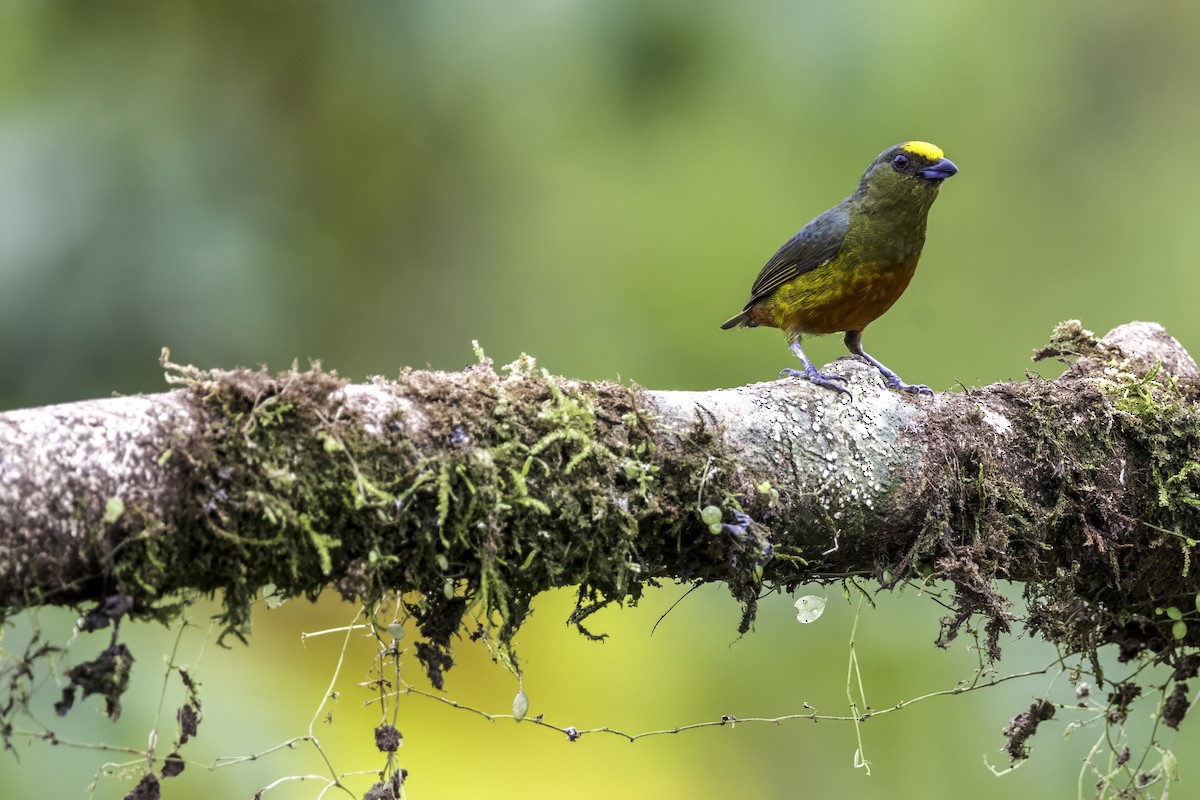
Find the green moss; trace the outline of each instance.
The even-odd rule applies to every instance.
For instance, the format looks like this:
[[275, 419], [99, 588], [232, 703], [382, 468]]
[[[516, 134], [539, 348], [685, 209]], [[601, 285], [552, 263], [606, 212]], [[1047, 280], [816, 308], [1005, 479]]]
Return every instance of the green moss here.
[[[1072, 653], [1085, 653], [1098, 670], [1097, 647], [1117, 643], [1125, 658], [1150, 649], [1169, 659], [1179, 627], [1154, 613], [1156, 607], [1190, 608], [1200, 588], [1189, 565], [1197, 542], [1187, 533], [1200, 529], [1200, 417], [1196, 412], [1198, 386], [1153, 369], [1140, 375], [1118, 349], [1101, 342], [1076, 323], [1064, 323], [1038, 357], [1076, 355], [1087, 357], [1055, 383], [1034, 379], [1021, 384], [1000, 384], [982, 393], [975, 412], [960, 420], [944, 419], [942, 438], [926, 455], [942, 476], [908, 489], [894, 513], [897, 518], [923, 517], [923, 529], [909, 549], [897, 548], [884, 563], [892, 576], [923, 574], [953, 582], [956, 592], [955, 609], [945, 620], [940, 642], [949, 642], [973, 615], [985, 618], [992, 658], [999, 657], [998, 637], [1012, 622], [1007, 600], [993, 588], [998, 579], [1022, 581], [1027, 608], [1026, 627]], [[1012, 428], [999, 435], [985, 423], [990, 398], [1024, 411], [1005, 420]], [[1034, 456], [1021, 469], [995, 463], [997, 452]], [[1191, 628], [1183, 645], [1194, 646], [1200, 638]]]
[[272, 584], [272, 598], [315, 597], [332, 581], [341, 594], [370, 606], [397, 593], [427, 639], [417, 651], [436, 684], [452, 662], [448, 648], [471, 614], [507, 648], [538, 593], [555, 586], [579, 585], [579, 603], [572, 620], [579, 624], [593, 611], [612, 601], [637, 603], [648, 574], [660, 574], [671, 558], [657, 537], [644, 541], [638, 535], [647, 520], [670, 521], [684, 506], [655, 492], [660, 467], [637, 389], [610, 384], [585, 387], [551, 376], [525, 356], [497, 373], [480, 352], [481, 363], [455, 376], [407, 370], [391, 390], [413, 401], [420, 418], [399, 414], [370, 434], [342, 403], [343, 380], [316, 367], [272, 376], [263, 371], [206, 372], [177, 366], [175, 380], [188, 386], [200, 408], [199, 434], [167, 456], [187, 463], [195, 502], [185, 518], [171, 521], [172, 535], [159, 535], [165, 524], [142, 515], [129, 524], [140, 529], [116, 563], [116, 574], [146, 614], [183, 589], [222, 594], [226, 632], [243, 637], [259, 587]]
[[[989, 656], [999, 658], [999, 636], [1014, 622], [1009, 600], [995, 588], [1000, 580], [1023, 584], [1027, 629], [1057, 644], [1063, 653], [1084, 653], [1099, 671], [1097, 649], [1106, 643], [1118, 644], [1124, 659], [1150, 649], [1168, 661], [1199, 641], [1200, 625], [1189, 626], [1185, 641], [1175, 639], [1179, 626], [1154, 614], [1156, 607], [1191, 608], [1200, 586], [1190, 565], [1196, 540], [1187, 533], [1200, 529], [1200, 417], [1196, 412], [1198, 385], [1152, 369], [1139, 373], [1118, 349], [1099, 340], [1076, 323], [1064, 323], [1038, 356], [1082, 356], [1061, 380], [1049, 382], [1037, 379], [968, 392], [978, 400], [962, 417], [942, 416], [923, 456], [934, 474], [895, 493], [878, 539], [877, 574], [886, 587], [906, 578], [949, 580], [956, 592], [951, 612], [945, 617], [939, 643], [947, 645], [974, 616], [983, 618]], [[1018, 466], [997, 463], [997, 458], [1028, 458]], [[910, 530], [913, 519], [921, 525], [915, 540]]]

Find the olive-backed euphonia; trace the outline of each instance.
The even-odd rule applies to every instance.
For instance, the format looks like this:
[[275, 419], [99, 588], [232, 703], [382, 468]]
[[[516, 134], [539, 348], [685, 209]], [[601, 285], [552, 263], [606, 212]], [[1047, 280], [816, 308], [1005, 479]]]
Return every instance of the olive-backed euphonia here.
[[801, 349], [802, 335], [844, 332], [844, 343], [851, 353], [878, 369], [889, 387], [909, 392], [933, 394], [927, 386], [906, 384], [892, 371], [862, 349], [862, 329], [889, 309], [906, 289], [916, 269], [925, 239], [928, 212], [943, 181], [959, 171], [940, 148], [926, 142], [910, 141], [886, 149], [868, 167], [852, 195], [810, 221], [769, 259], [752, 286], [750, 299], [741, 313], [724, 323], [721, 328], [766, 326], [782, 329], [794, 354], [800, 358], [804, 370], [784, 369], [779, 375], [805, 378], [821, 386], [848, 393], [843, 376], [819, 372]]

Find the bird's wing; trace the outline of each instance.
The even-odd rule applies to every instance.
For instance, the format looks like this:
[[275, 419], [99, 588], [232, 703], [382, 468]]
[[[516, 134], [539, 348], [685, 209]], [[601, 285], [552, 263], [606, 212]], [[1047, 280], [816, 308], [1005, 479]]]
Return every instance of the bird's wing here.
[[806, 225], [776, 252], [761, 270], [751, 289], [751, 298], [746, 306], [747, 310], [767, 298], [781, 286], [800, 275], [822, 266], [837, 255], [845, 238], [849, 225], [849, 213], [839, 204], [815, 218]]

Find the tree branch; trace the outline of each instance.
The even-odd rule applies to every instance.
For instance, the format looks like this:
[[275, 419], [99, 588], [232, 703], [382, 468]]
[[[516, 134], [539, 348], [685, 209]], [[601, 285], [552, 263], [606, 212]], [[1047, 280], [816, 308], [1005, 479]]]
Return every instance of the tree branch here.
[[1195, 645], [1200, 625], [1182, 631], [1155, 608], [1193, 609], [1200, 584], [1190, 566], [1200, 507], [1197, 365], [1158, 325], [1132, 322], [1099, 339], [1067, 322], [1040, 356], [1078, 357], [1061, 379], [1005, 383], [922, 399], [884, 390], [874, 370], [848, 360], [833, 368], [849, 376], [853, 399], [800, 381], [783, 380], [724, 390], [675, 392], [567, 380], [539, 371], [527, 356], [497, 372], [488, 359], [459, 373], [405, 371], [397, 381], [350, 385], [328, 372], [210, 372], [164, 363], [182, 388], [160, 395], [90, 401], [0, 414], [0, 601], [7, 609], [123, 598], [109, 615], [163, 613], [181, 591], [223, 592], [227, 624], [235, 631], [247, 621], [250, 603], [265, 587], [278, 596], [315, 595], [328, 586], [366, 602], [402, 593], [429, 641], [420, 656], [437, 681], [468, 607], [508, 641], [537, 593], [554, 586], [579, 585], [578, 624], [606, 601], [637, 602], [645, 585], [664, 579], [725, 582], [744, 605], [747, 628], [763, 588], [870, 575], [888, 587], [902, 580], [949, 580], [956, 589], [955, 611], [944, 621], [943, 643], [973, 614], [985, 615], [993, 652], [1011, 614], [995, 580], [1024, 582], [1030, 629], [1077, 652], [1116, 641], [1126, 654], [1167, 648], [1180, 636]]

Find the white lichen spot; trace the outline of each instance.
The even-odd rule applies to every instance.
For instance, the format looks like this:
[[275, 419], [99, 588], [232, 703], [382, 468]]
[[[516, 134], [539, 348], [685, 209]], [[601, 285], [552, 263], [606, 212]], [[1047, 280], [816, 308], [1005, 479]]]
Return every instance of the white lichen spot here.
[[982, 410], [983, 421], [996, 432], [1002, 435], [1006, 435], [1012, 430], [1012, 424], [1006, 417], [987, 407], [983, 407]]

